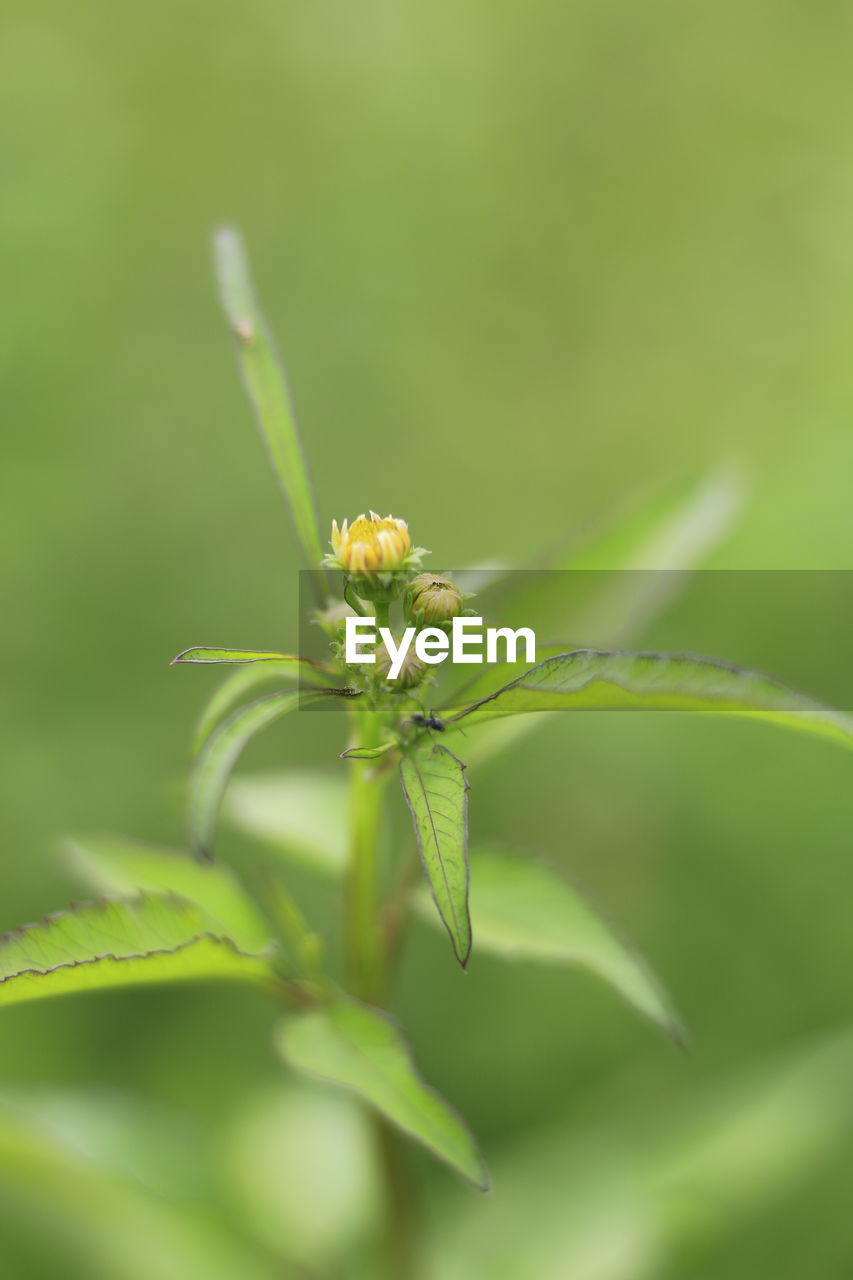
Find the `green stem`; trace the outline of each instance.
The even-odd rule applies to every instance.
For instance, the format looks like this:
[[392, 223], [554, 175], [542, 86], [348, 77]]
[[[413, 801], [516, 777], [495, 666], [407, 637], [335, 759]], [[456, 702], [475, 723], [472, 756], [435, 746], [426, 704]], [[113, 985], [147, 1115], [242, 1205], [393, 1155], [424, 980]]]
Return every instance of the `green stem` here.
[[410, 915], [412, 894], [420, 876], [421, 866], [416, 844], [413, 840], [408, 854], [405, 858], [395, 887], [390, 896], [384, 913], [385, 921], [385, 970], [386, 982], [390, 987], [399, 966], [401, 952]]
[[[349, 987], [358, 998], [374, 1004], [384, 999], [393, 962], [382, 914], [380, 867], [380, 845], [383, 790], [389, 771], [377, 768], [372, 760], [350, 760], [350, 849], [345, 901], [345, 932]], [[408, 1171], [398, 1132], [379, 1115], [374, 1120], [378, 1159], [385, 1192], [385, 1249], [388, 1280], [409, 1280], [414, 1271], [411, 1205]], [[373, 747], [380, 744], [383, 731], [382, 720], [371, 707], [353, 706], [353, 745]]]
[[[379, 998], [384, 981], [384, 947], [379, 921], [380, 898], [379, 851], [383, 792], [382, 777], [378, 775], [373, 761], [355, 759], [350, 761], [350, 847], [345, 906], [345, 927], [348, 966], [351, 989], [359, 998], [371, 1001]], [[372, 747], [380, 745], [381, 725], [377, 716], [369, 707], [355, 709], [353, 745]]]
[[356, 614], [363, 617], [367, 615], [367, 611], [355, 592], [349, 579], [345, 579], [343, 594], [344, 600]]
[[402, 1142], [398, 1133], [383, 1117], [376, 1115], [373, 1121], [380, 1167], [385, 1185], [385, 1253], [389, 1280], [410, 1280], [415, 1274], [415, 1260], [413, 1243], [411, 1189]]

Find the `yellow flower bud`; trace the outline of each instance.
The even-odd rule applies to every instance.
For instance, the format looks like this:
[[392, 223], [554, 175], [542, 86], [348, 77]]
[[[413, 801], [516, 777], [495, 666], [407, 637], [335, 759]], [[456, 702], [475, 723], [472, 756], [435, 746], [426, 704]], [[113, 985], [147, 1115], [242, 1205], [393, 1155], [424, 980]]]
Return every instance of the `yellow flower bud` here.
[[409, 571], [420, 567], [420, 556], [426, 553], [424, 548], [412, 547], [406, 522], [390, 515], [384, 518], [371, 511], [367, 517], [362, 514], [351, 525], [345, 519], [340, 527], [333, 520], [331, 541], [332, 553], [322, 562], [328, 567], [341, 569], [350, 577], [357, 595], [364, 599], [389, 602], [395, 599], [405, 584]]
[[345, 571], [353, 573], [372, 573], [398, 570], [404, 567], [411, 543], [406, 522], [391, 516], [383, 518], [371, 511], [369, 517], [362, 514], [350, 526], [346, 518], [339, 529], [337, 522], [333, 520], [331, 541], [336, 562]]
[[408, 616], [422, 625], [435, 626], [450, 621], [461, 613], [464, 605], [464, 596], [457, 586], [448, 578], [423, 572], [415, 577], [408, 586], [406, 600]]

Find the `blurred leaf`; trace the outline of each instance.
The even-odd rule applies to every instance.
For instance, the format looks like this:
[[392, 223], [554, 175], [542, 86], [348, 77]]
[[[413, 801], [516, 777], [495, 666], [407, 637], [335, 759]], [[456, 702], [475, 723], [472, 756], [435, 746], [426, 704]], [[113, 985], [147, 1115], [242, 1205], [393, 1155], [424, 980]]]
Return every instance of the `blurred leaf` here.
[[312, 930], [297, 902], [277, 877], [270, 876], [265, 887], [265, 905], [276, 923], [284, 943], [287, 959], [291, 962], [293, 971], [305, 978], [319, 991], [328, 989], [328, 979], [324, 969], [325, 939]]
[[190, 777], [188, 809], [189, 834], [192, 848], [204, 856], [211, 855], [219, 809], [229, 776], [244, 748], [254, 736], [297, 707], [304, 696], [295, 690], [271, 695], [240, 708], [219, 725], [209, 738], [197, 759]]
[[246, 775], [235, 778], [228, 789], [224, 809], [227, 820], [248, 835], [264, 841], [285, 857], [325, 874], [342, 875], [346, 861], [347, 786], [343, 768], [337, 773], [299, 772]]
[[202, 979], [235, 979], [268, 985], [275, 977], [269, 955], [243, 953], [231, 940], [212, 936], [206, 914], [191, 904], [174, 897], [142, 896], [132, 899], [81, 904], [5, 935], [0, 942], [0, 1004], [9, 1004], [56, 995], [112, 987]]
[[325, 1007], [287, 1018], [278, 1031], [277, 1043], [285, 1061], [293, 1067], [349, 1089], [376, 1107], [385, 1117], [483, 1190], [488, 1187], [488, 1175], [474, 1140], [454, 1110], [418, 1076], [407, 1045], [399, 1029], [387, 1015], [343, 997]]
[[562, 559], [559, 567], [570, 569], [680, 570], [696, 566], [710, 553], [731, 527], [743, 504], [745, 493], [743, 476], [734, 468], [718, 468], [699, 480], [649, 504], [640, 512], [610, 526], [598, 537]]
[[0, 1093], [0, 1114], [7, 1109], [32, 1127], [34, 1133], [104, 1169], [163, 1197], [201, 1199], [214, 1189], [212, 1131], [199, 1117], [145, 1097], [114, 1091], [100, 1083], [72, 1089], [42, 1084], [25, 1087], [4, 1087]]
[[729, 469], [716, 471], [688, 490], [650, 508], [638, 519], [617, 529], [570, 561], [568, 568], [588, 571], [589, 589], [576, 601], [571, 622], [573, 635], [581, 640], [601, 638], [609, 645], [631, 644], [661, 614], [685, 586], [685, 572], [700, 565], [730, 529], [743, 504], [745, 486], [741, 474]]
[[464, 969], [469, 958], [472, 941], [468, 902], [467, 813], [467, 794], [469, 787], [465, 774], [465, 765], [447, 748], [437, 744], [430, 749], [414, 751], [402, 757], [400, 765], [403, 791], [412, 816], [422, 862], [436, 907], [451, 940], [456, 957]]
[[681, 570], [699, 565], [730, 530], [743, 505], [746, 485], [738, 468], [720, 467], [664, 495], [658, 495], [624, 515], [611, 516], [589, 535], [574, 535], [570, 545], [534, 558], [533, 563], [521, 569], [500, 563], [454, 572], [454, 579], [464, 590], [481, 591], [505, 581], [511, 586], [514, 578], [521, 590], [525, 589], [524, 569], [559, 571], [564, 570]]
[[332, 1263], [351, 1264], [351, 1251], [368, 1230], [380, 1229], [382, 1208], [382, 1190], [368, 1114], [356, 1097], [307, 1081], [289, 1079], [285, 1085], [245, 1099], [226, 1136], [222, 1172], [234, 1189], [241, 1211], [259, 1239], [277, 1254], [294, 1259], [324, 1276], [342, 1274]]
[[327, 597], [325, 578], [319, 567], [324, 552], [318, 531], [318, 525], [307, 465], [283, 368], [277, 356], [268, 326], [256, 299], [244, 245], [238, 233], [233, 228], [221, 228], [214, 237], [214, 256], [222, 304], [236, 341], [244, 383], [255, 410], [257, 420], [272, 468], [289, 506], [305, 561], [311, 571], [321, 601]]
[[214, 693], [206, 705], [196, 729], [193, 745], [194, 753], [200, 751], [216, 726], [236, 704], [240, 703], [246, 695], [269, 682], [284, 683], [303, 678], [304, 674], [300, 668], [294, 666], [296, 659], [284, 661], [273, 660], [239, 666], [231, 672]]
[[485, 589], [499, 584], [515, 571], [511, 565], [503, 560], [495, 559], [486, 563], [455, 570], [448, 574], [463, 593], [470, 593], [475, 595]]
[[[240, 1241], [228, 1225], [219, 1205], [196, 1206], [191, 1195], [180, 1199], [162, 1194], [170, 1174], [170, 1168], [141, 1177], [137, 1160], [129, 1168], [122, 1148], [114, 1160], [87, 1128], [85, 1136], [68, 1131], [68, 1124], [58, 1125], [34, 1101], [28, 1106], [0, 1099], [0, 1190], [6, 1210], [26, 1216], [34, 1231], [60, 1240], [69, 1263], [79, 1258], [90, 1280], [188, 1280], [283, 1280], [283, 1270], [260, 1252]], [[149, 1179], [157, 1182], [157, 1190], [144, 1185]]]
[[315, 683], [328, 684], [332, 682], [330, 675], [318, 664], [308, 659], [275, 651], [260, 651], [203, 647], [194, 647], [181, 652], [173, 659], [171, 665], [184, 664], [248, 664], [277, 662], [277, 673], [285, 673], [297, 679], [308, 679]]
[[[842, 1145], [848, 1146], [853, 1118], [853, 1036], [846, 1032], [829, 1040], [755, 1065], [724, 1080], [694, 1078], [685, 1103], [678, 1104], [666, 1082], [643, 1098], [643, 1115], [638, 1117], [636, 1083], [627, 1083], [621, 1098], [609, 1080], [593, 1110], [595, 1123], [584, 1131], [576, 1122], [550, 1121], [537, 1135], [527, 1135], [504, 1152], [494, 1175], [500, 1195], [464, 1204], [450, 1199], [436, 1210], [444, 1228], [430, 1239], [424, 1272], [433, 1280], [463, 1280], [472, 1275], [508, 1280], [524, 1275], [559, 1280], [654, 1280], [691, 1274], [724, 1275], [729, 1271], [714, 1265], [715, 1249], [741, 1227], [811, 1179]], [[766, 1224], [769, 1231], [778, 1229], [778, 1207]], [[748, 1259], [743, 1275], [753, 1275]], [[685, 1248], [693, 1265], [685, 1267]]]
[[[642, 960], [624, 944], [563, 877], [525, 856], [479, 850], [471, 855], [471, 917], [479, 954], [486, 953], [514, 959], [580, 965], [595, 972], [618, 991], [634, 1007], [680, 1041], [684, 1036], [668, 997]], [[434, 907], [423, 891], [417, 897], [417, 913], [429, 923], [435, 923]]]
[[578, 650], [542, 662], [491, 695], [467, 707], [450, 709], [443, 717], [448, 726], [462, 721], [467, 726], [505, 716], [535, 712], [577, 709], [631, 709], [678, 710], [757, 719], [823, 737], [853, 748], [853, 721], [763, 675], [712, 660], [683, 655], [589, 650]]
[[519, 618], [542, 633], [570, 635], [576, 643], [606, 639], [607, 643], [630, 643], [669, 603], [681, 588], [683, 572], [700, 566], [731, 527], [741, 507], [745, 488], [742, 476], [733, 469], [720, 468], [700, 480], [643, 506], [640, 511], [612, 521], [578, 546], [563, 549], [522, 568], [484, 574], [476, 590], [497, 589], [493, 611], [503, 626]]
[[123, 893], [141, 891], [176, 894], [201, 908], [215, 932], [222, 933], [242, 948], [259, 951], [270, 943], [270, 927], [234, 874], [228, 868], [191, 859], [184, 853], [156, 847], [119, 836], [90, 836], [69, 841], [69, 851], [96, 890]]
[[[497, 611], [502, 626], [518, 617], [526, 626], [534, 618], [538, 634], [561, 634], [572, 639], [536, 647], [538, 662], [591, 642], [630, 644], [663, 612], [685, 585], [684, 571], [698, 567], [728, 531], [742, 506], [745, 484], [737, 470], [720, 468], [688, 487], [644, 507], [639, 513], [608, 525], [604, 532], [576, 550], [558, 556], [550, 572], [530, 573], [517, 570], [506, 575], [512, 608], [505, 614], [499, 597]], [[444, 702], [474, 701], [492, 693], [525, 670], [525, 662], [483, 667]], [[493, 726], [481, 736], [474, 750], [478, 766], [538, 727], [532, 721], [519, 721], [512, 725]]]
[[[797, 1183], [824, 1158], [853, 1120], [853, 1097], [849, 1088], [853, 1064], [853, 1034], [846, 1032], [755, 1067], [735, 1080], [716, 1088], [664, 1142], [653, 1163], [650, 1177], [673, 1232], [690, 1231], [693, 1227], [725, 1229], [734, 1215], [742, 1215], [746, 1206], [753, 1212]], [[699, 1222], [688, 1210], [701, 1206]]]

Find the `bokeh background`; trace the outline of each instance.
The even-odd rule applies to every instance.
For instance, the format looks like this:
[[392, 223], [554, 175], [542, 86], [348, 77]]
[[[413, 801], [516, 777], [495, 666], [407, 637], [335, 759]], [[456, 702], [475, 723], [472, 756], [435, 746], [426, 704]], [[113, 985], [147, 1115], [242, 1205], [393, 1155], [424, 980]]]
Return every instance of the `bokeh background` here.
[[[170, 670], [167, 660], [190, 643], [285, 647], [296, 639], [296, 552], [242, 396], [210, 278], [208, 234], [221, 218], [240, 224], [291, 374], [325, 521], [371, 507], [405, 516], [437, 566], [529, 555], [629, 504], [732, 460], [748, 475], [750, 500], [711, 563], [723, 569], [850, 568], [853, 533], [853, 112], [849, 84], [853, 14], [845, 3], [744, 0], [708, 5], [628, 0], [397, 0], [106, 5], [102, 0], [3, 0], [0, 81], [2, 310], [0, 928], [33, 918], [82, 893], [58, 846], [64, 832], [115, 830], [178, 845], [190, 726], [212, 684], [207, 672]], [[463, 980], [438, 936], [413, 938], [398, 1003], [425, 1075], [469, 1118], [494, 1169], [496, 1189], [486, 1202], [413, 1152], [429, 1274], [585, 1280], [834, 1280], [852, 1274], [853, 992], [850, 760], [822, 745], [751, 726], [645, 715], [554, 722], [475, 778], [477, 837], [541, 851], [570, 870], [665, 977], [694, 1037], [682, 1054], [585, 974], [481, 960]], [[0, 1132], [0, 1206], [5, 1274], [16, 1277], [272, 1276], [371, 1274], [371, 1190], [360, 1170], [358, 1118], [332, 1095], [289, 1084], [272, 1053], [264, 998], [208, 989], [95, 996], [5, 1010], [0, 1028], [0, 1090], [9, 1118]], [[253, 747], [248, 767], [329, 765], [338, 747], [330, 717], [308, 717]]]

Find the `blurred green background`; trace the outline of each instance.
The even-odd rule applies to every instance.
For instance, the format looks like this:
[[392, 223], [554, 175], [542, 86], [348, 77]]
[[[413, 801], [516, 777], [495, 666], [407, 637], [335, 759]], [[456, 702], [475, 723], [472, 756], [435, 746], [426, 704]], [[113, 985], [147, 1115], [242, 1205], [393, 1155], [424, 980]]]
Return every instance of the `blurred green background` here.
[[[208, 234], [225, 217], [244, 228], [265, 304], [286, 352], [325, 522], [372, 507], [404, 516], [437, 566], [528, 554], [598, 520], [632, 496], [657, 493], [727, 459], [741, 461], [751, 481], [750, 504], [712, 564], [732, 568], [852, 568], [853, 350], [853, 12], [845, 3], [493, 0], [131, 5], [3, 0], [0, 75], [3, 429], [0, 568], [2, 620], [1, 927], [51, 911], [82, 891], [56, 850], [63, 832], [110, 828], [177, 845], [190, 725], [212, 683], [206, 672], [169, 670], [169, 657], [190, 644], [286, 646], [296, 640], [296, 553], [240, 389], [210, 277]], [[463, 981], [440, 937], [414, 938], [398, 1000], [424, 1073], [471, 1121], [496, 1175], [486, 1203], [415, 1153], [430, 1273], [529, 1280], [795, 1280], [851, 1275], [853, 1013], [850, 761], [818, 743], [700, 719], [585, 716], [550, 724], [475, 779], [474, 835], [541, 850], [570, 869], [663, 974], [695, 1038], [682, 1055], [586, 975], [481, 960]], [[357, 1273], [371, 1190], [352, 1173], [361, 1131], [349, 1108], [321, 1091], [293, 1092], [271, 1052], [264, 998], [208, 989], [95, 996], [5, 1011], [0, 1026], [0, 1092], [28, 1137], [0, 1128], [0, 1218], [9, 1277], [272, 1276], [295, 1254], [309, 1276]], [[249, 765], [329, 763], [339, 746], [328, 717], [310, 717], [301, 746], [286, 726], [252, 750]], [[340, 1212], [309, 1226], [294, 1183], [332, 1197], [339, 1180]], [[32, 1126], [46, 1142], [45, 1165], [32, 1152]]]

